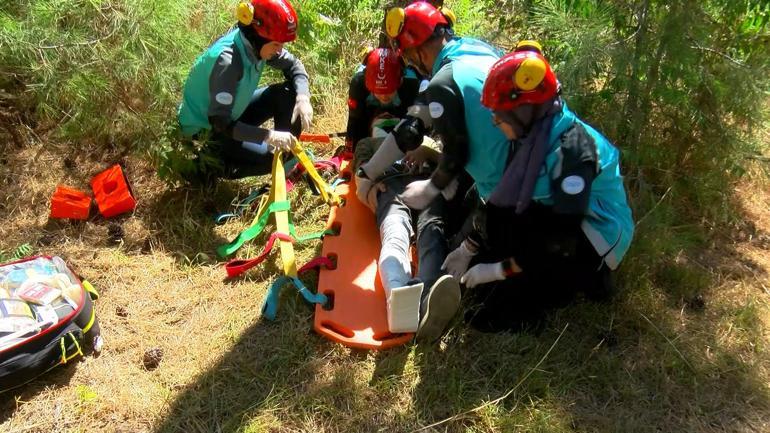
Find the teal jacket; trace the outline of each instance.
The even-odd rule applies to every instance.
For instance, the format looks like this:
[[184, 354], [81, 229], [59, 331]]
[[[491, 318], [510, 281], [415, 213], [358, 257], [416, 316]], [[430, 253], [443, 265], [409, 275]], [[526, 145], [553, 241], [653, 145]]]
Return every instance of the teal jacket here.
[[[184, 135], [192, 136], [204, 130], [212, 129], [212, 119], [228, 125], [236, 123], [252, 101], [252, 97], [259, 84], [265, 65], [282, 70], [287, 80], [293, 81], [297, 94], [309, 94], [307, 73], [301, 62], [285, 50], [267, 61], [258, 59], [248, 41], [236, 27], [218, 39], [196, 60], [190, 72], [184, 87], [183, 98], [178, 110], [178, 121]], [[251, 133], [250, 141], [262, 141], [259, 136], [266, 131], [252, 127], [242, 129]]]
[[[634, 224], [628, 203], [619, 164], [620, 152], [602, 134], [580, 119], [564, 103], [561, 113], [555, 114], [549, 139], [549, 151], [546, 156], [545, 167], [536, 182], [532, 199], [547, 206], [564, 207], [564, 202], [573, 200], [574, 195], [583, 192], [582, 181], [570, 173], [571, 167], [578, 167], [582, 162], [591, 160], [596, 166], [591, 175], [590, 188], [585, 189], [587, 202], [587, 209], [581, 225], [582, 230], [597, 252], [611, 269], [616, 269], [629, 248], [634, 232]], [[574, 140], [584, 149], [568, 148], [564, 136], [577, 125], [581, 126], [591, 139], [587, 140]]]
[[432, 77], [427, 92], [429, 107], [434, 129], [441, 137], [443, 146], [442, 157], [438, 171], [433, 177], [434, 183], [442, 189], [460, 170], [465, 169], [474, 180], [481, 196], [487, 198], [499, 181], [505, 168], [510, 146], [505, 136], [493, 123], [492, 112], [480, 103], [484, 82], [491, 67], [500, 57], [500, 51], [481, 41], [470, 38], [456, 38], [449, 41], [440, 52], [433, 66]]

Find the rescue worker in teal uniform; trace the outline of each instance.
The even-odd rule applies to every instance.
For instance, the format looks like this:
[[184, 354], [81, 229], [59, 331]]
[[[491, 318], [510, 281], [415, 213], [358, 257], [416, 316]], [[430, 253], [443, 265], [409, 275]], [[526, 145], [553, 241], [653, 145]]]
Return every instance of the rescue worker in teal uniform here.
[[[289, 151], [302, 129], [309, 129], [313, 113], [311, 104], [307, 73], [302, 63], [284, 48], [284, 44], [296, 40], [298, 21], [297, 14], [287, 0], [245, 0], [238, 5], [238, 25], [215, 42], [196, 60], [185, 84], [183, 98], [178, 111], [178, 119], [183, 135], [189, 139], [203, 140], [206, 151], [221, 163], [214, 177], [237, 178], [270, 173], [272, 156], [269, 152], [275, 149]], [[283, 71], [286, 82], [258, 87], [265, 65]], [[266, 129], [259, 126], [272, 117], [275, 129]]]
[[[583, 291], [590, 296], [606, 296], [611, 289], [610, 272], [618, 267], [629, 247], [633, 235], [634, 225], [619, 166], [620, 153], [602, 134], [576, 116], [559, 95], [559, 84], [538, 43], [524, 40], [514, 52], [503, 57], [492, 68], [484, 86], [482, 104], [492, 110], [499, 127], [511, 141], [512, 156], [501, 179], [474, 220], [474, 230], [447, 259], [448, 270], [481, 299], [481, 308], [468, 316], [477, 329], [492, 331], [515, 328], [534, 323], [549, 308], [567, 303], [577, 291]], [[477, 253], [481, 262], [465, 271]]]
[[[407, 63], [430, 80], [428, 87], [408, 111], [407, 116], [386, 139], [375, 155], [358, 170], [356, 178], [358, 196], [364, 201], [373, 182], [388, 166], [421, 143], [423, 135], [430, 130], [439, 138], [443, 147], [438, 166], [429, 179], [416, 181], [409, 184], [401, 195], [401, 200], [412, 209], [425, 209], [441, 194], [448, 200], [456, 194], [464, 172], [470, 175], [482, 197], [487, 198], [502, 175], [510, 147], [503, 133], [494, 126], [491, 112], [480, 104], [482, 88], [489, 69], [499, 58], [501, 53], [490, 45], [476, 39], [455, 37], [452, 28], [453, 16], [446, 15], [427, 2], [415, 2], [404, 8], [393, 8], [386, 15], [386, 32]], [[427, 294], [422, 306], [420, 326], [416, 335], [425, 341], [438, 339], [459, 307], [460, 297], [459, 287], [446, 286], [441, 292], [432, 290]]]

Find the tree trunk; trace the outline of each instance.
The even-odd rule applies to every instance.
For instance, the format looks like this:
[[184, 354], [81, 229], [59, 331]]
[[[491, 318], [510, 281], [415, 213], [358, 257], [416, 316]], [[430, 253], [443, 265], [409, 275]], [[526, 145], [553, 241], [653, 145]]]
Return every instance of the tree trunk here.
[[631, 64], [631, 73], [629, 79], [628, 94], [624, 110], [624, 115], [619, 130], [618, 139], [634, 149], [637, 143], [633, 143], [630, 136], [633, 128], [631, 121], [639, 105], [639, 74], [642, 64], [642, 58], [645, 54], [644, 47], [648, 30], [647, 22], [649, 11], [649, 0], [645, 0], [638, 14], [638, 19], [639, 23], [635, 41], [634, 55]]

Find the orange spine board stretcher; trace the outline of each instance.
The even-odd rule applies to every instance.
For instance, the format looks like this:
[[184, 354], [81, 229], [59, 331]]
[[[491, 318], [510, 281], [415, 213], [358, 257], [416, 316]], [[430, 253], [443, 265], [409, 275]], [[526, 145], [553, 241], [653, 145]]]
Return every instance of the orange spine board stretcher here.
[[81, 191], [61, 185], [58, 185], [53, 196], [52, 195], [50, 217], [60, 219], [71, 219], [86, 220], [89, 216], [91, 204], [91, 197]]
[[[314, 328], [319, 334], [346, 346], [365, 349], [384, 349], [405, 344], [412, 339], [413, 334], [391, 334], [388, 329], [385, 292], [379, 280], [377, 262], [380, 251], [380, 241], [379, 232], [372, 212], [357, 199], [352, 181], [338, 185], [336, 192], [345, 200], [345, 206], [332, 207], [327, 226], [339, 232], [338, 236], [324, 236], [322, 255], [336, 260], [338, 266], [333, 270], [322, 269], [319, 274], [318, 291], [333, 300], [332, 307], [329, 311], [320, 305], [316, 305]], [[352, 179], [350, 161], [344, 161], [341, 170], [341, 176]]]
[[98, 206], [100, 212], [106, 219], [132, 210], [136, 207], [136, 203], [127, 180], [120, 166], [116, 164], [93, 177], [90, 183], [94, 193], [94, 198]]

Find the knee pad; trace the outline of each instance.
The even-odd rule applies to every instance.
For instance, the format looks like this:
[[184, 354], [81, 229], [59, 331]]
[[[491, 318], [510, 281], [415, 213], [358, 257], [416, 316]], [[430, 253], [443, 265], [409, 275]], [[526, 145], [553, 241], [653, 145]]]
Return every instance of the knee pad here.
[[422, 120], [418, 118], [407, 116], [402, 122], [397, 125], [393, 133], [399, 148], [403, 153], [415, 149], [421, 145], [426, 128]]

